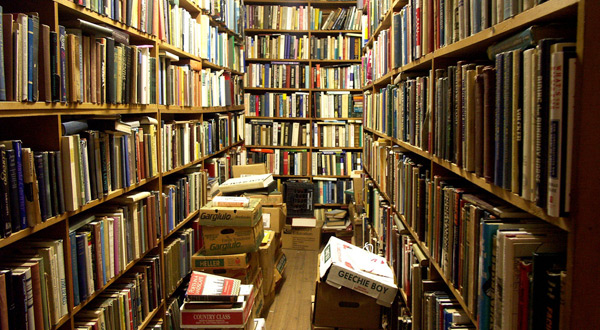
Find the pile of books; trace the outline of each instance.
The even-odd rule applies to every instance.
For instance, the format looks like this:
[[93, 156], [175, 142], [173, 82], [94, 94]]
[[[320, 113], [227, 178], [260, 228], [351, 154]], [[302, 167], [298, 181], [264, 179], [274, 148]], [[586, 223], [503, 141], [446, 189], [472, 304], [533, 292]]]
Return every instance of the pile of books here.
[[229, 328], [254, 329], [254, 322], [249, 320], [256, 296], [257, 292], [252, 284], [247, 285], [243, 285], [239, 279], [228, 278], [201, 272], [193, 271], [191, 277], [187, 290], [185, 300], [181, 307], [181, 328]]

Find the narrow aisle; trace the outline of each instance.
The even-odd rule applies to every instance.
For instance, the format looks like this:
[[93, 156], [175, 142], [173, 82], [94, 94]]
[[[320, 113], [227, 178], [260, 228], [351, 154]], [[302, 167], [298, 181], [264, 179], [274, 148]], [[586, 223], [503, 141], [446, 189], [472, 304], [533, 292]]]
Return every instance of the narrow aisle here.
[[283, 249], [287, 259], [287, 265], [284, 272], [285, 279], [279, 292], [276, 296], [274, 302], [270, 307], [268, 315], [266, 317], [266, 328], [269, 330], [306, 330], [310, 329], [310, 321], [311, 297], [314, 293], [317, 267], [317, 251], [311, 251], [293, 250]]

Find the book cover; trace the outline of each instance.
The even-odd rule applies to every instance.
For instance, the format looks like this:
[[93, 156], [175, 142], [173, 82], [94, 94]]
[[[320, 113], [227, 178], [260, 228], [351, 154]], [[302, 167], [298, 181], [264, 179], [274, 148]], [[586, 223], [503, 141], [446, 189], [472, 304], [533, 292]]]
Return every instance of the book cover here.
[[216, 301], [233, 302], [237, 301], [238, 296], [240, 292], [241, 281], [237, 279], [228, 278], [201, 272], [193, 271], [187, 288], [186, 297], [189, 301]]

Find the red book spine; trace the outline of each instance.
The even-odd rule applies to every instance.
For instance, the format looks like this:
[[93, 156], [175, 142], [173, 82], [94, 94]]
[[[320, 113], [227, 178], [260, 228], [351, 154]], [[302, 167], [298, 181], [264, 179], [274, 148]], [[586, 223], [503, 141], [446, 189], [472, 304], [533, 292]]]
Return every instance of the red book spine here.
[[523, 260], [519, 261], [519, 280], [518, 303], [518, 317], [517, 330], [527, 330], [528, 328], [529, 305], [530, 283], [529, 279], [532, 271], [532, 262]]

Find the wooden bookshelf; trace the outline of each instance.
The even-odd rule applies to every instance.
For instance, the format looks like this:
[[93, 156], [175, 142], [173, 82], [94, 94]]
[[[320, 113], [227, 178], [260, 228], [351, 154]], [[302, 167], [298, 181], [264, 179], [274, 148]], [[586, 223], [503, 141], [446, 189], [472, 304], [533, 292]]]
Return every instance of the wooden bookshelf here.
[[[449, 175], [499, 198], [557, 229], [568, 237], [567, 252], [567, 276], [561, 296], [561, 328], [570, 329], [597, 328], [600, 324], [600, 315], [594, 312], [593, 297], [600, 292], [600, 288], [597, 284], [597, 277], [600, 267], [592, 261], [598, 259], [600, 248], [600, 224], [596, 220], [595, 197], [600, 195], [600, 174], [595, 169], [600, 161], [600, 153], [597, 147], [597, 128], [600, 123], [600, 116], [596, 110], [600, 105], [600, 94], [595, 86], [600, 74], [600, 48], [596, 41], [599, 24], [600, 3], [592, 0], [548, 0], [479, 32], [426, 54], [401, 67], [392, 70], [363, 88], [364, 92], [375, 94], [400, 75], [415, 73], [430, 77], [430, 92], [432, 75], [427, 74], [428, 70], [444, 69], [462, 59], [474, 60], [483, 59], [487, 47], [521, 31], [532, 25], [560, 22], [574, 25], [577, 31], [577, 79], [575, 96], [574, 137], [572, 153], [571, 211], [567, 217], [552, 217], [536, 204], [510, 191], [497, 186], [472, 172], [427, 151], [370, 128], [364, 128], [364, 134], [388, 141], [430, 164], [430, 173]], [[478, 328], [477, 316], [468, 306], [449, 278], [445, 277], [440, 265], [432, 257], [431, 251], [404, 217], [396, 211], [393, 200], [380, 189], [377, 181], [368, 168], [364, 168], [365, 176], [371, 179], [381, 195], [398, 215], [416, 245], [422, 250], [430, 265], [429, 272], [444, 282], [450, 294], [466, 312], [472, 323]], [[406, 2], [396, 0], [382, 17], [380, 23], [370, 36], [363, 50], [371, 47], [381, 31], [390, 27], [392, 13], [400, 10]], [[410, 307], [404, 292], [400, 292], [398, 299]]]
[[[234, 150], [243, 145], [244, 141], [231, 142], [229, 146], [171, 170], [165, 171], [161, 169], [162, 152], [161, 137], [163, 132], [161, 122], [175, 120], [196, 120], [201, 122], [221, 114], [238, 113], [246, 108], [243, 104], [221, 107], [190, 107], [159, 104], [159, 54], [165, 50], [182, 58], [202, 62], [202, 69], [208, 69], [214, 72], [223, 70], [233, 76], [240, 77], [244, 75], [243, 68], [238, 70], [221, 66], [171, 45], [157, 36], [132, 27], [79, 5], [69, 0], [24, 0], [2, 3], [3, 13], [39, 13], [40, 23], [48, 25], [51, 31], [58, 31], [58, 26], [77, 18], [115, 28], [127, 34], [131, 45], [151, 45], [150, 55], [156, 62], [156, 86], [148, 86], [149, 92], [155, 92], [156, 103], [150, 104], [119, 104], [22, 102], [0, 101], [0, 127], [4, 133], [3, 139], [21, 139], [24, 147], [31, 147], [34, 151], [61, 150], [61, 123], [68, 120], [96, 116], [122, 115], [125, 122], [129, 117], [150, 116], [158, 121], [156, 136], [157, 165], [156, 174], [128, 187], [114, 190], [82, 205], [78, 209], [57, 215], [31, 227], [13, 232], [10, 236], [0, 239], [0, 254], [5, 255], [32, 239], [61, 239], [64, 247], [64, 267], [67, 292], [67, 314], [49, 328], [53, 330], [72, 330], [81, 311], [94, 305], [98, 298], [137, 266], [142, 259], [151, 255], [159, 255], [162, 282], [161, 287], [162, 295], [158, 297], [158, 306], [141, 321], [139, 329], [143, 329], [154, 320], [165, 319], [167, 307], [164, 302], [170, 297], [164, 289], [168, 270], [163, 253], [166, 240], [176, 235], [180, 230], [189, 226], [200, 211], [193, 212], [166, 234], [161, 221], [161, 235], [156, 240], [157, 246], [149, 249], [127, 264], [125, 268], [76, 306], [73, 298], [74, 280], [72, 273], [69, 227], [78, 217], [99, 212], [120, 197], [134, 191], [160, 191], [171, 175], [177, 174], [195, 165], [202, 165], [200, 169], [206, 171], [206, 166], [213, 158]], [[239, 46], [245, 41], [240, 34], [235, 32], [213, 17], [209, 17], [210, 25], [235, 38], [235, 44]], [[179, 6], [189, 12], [194, 20], [206, 12], [191, 0], [179, 0]], [[164, 213], [162, 197], [158, 202], [160, 213]], [[236, 141], [229, 130], [229, 141]], [[39, 79], [44, 79], [40, 70]]]

